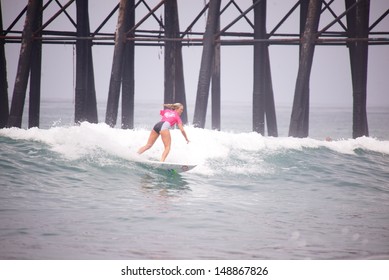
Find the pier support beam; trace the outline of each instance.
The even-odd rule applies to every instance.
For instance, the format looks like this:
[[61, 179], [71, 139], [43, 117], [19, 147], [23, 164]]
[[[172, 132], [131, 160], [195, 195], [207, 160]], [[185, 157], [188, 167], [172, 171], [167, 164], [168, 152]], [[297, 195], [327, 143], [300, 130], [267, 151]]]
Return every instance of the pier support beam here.
[[[303, 125], [303, 131], [307, 131], [307, 136], [309, 132], [309, 123], [310, 101], [310, 87], [309, 82], [305, 84], [304, 94], [305, 92], [305, 106], [303, 122], [302, 127]], [[302, 0], [300, 3], [300, 39], [304, 38], [303, 37], [304, 32], [308, 14], [309, 2], [311, 0]], [[302, 58], [303, 48], [301, 43], [299, 46], [299, 62]]]
[[[266, 76], [266, 47], [264, 43], [259, 42], [254, 44], [254, 67], [253, 74], [254, 72], [253, 85], [253, 131], [264, 135], [265, 131], [265, 98], [266, 86], [265, 82]], [[254, 7], [254, 39], [266, 39], [266, 1], [262, 1]]]
[[[182, 52], [182, 43], [179, 41], [171, 41], [167, 40], [165, 43], [165, 48], [164, 65], [165, 69], [164, 88], [164, 103], [174, 103], [179, 102], [186, 108], [186, 98], [184, 78]], [[169, 39], [180, 39], [179, 21], [177, 0], [165, 0], [165, 37]], [[187, 114], [187, 110], [184, 110], [181, 118], [184, 123], [187, 123], [188, 119]]]
[[[130, 0], [120, 0], [118, 22], [116, 28], [115, 46], [113, 56], [112, 64], [111, 77], [109, 85], [108, 99], [107, 106], [107, 111], [105, 117], [105, 122], [112, 127], [116, 126], [117, 119], [119, 102], [120, 92], [120, 87], [122, 80], [124, 60], [123, 58], [125, 53], [126, 43], [126, 23], [130, 23], [129, 16], [129, 9], [133, 7], [129, 1]], [[130, 67], [131, 62], [129, 62], [128, 67]]]
[[[366, 107], [367, 103], [367, 82], [368, 60], [368, 41], [355, 41], [348, 44], [350, 56], [350, 62], [352, 78], [353, 92], [353, 138], [364, 136], [369, 136]], [[349, 32], [348, 36], [351, 38], [368, 38], [369, 30], [369, 20], [370, 0], [362, 0], [347, 15], [348, 30]], [[355, 0], [346, 0], [346, 7], [347, 9], [357, 2]]]
[[[268, 45], [264, 43], [259, 42], [254, 44], [254, 66], [253, 74], [254, 72], [253, 85], [253, 131], [257, 132], [265, 136], [265, 116], [268, 129], [268, 136], [278, 136], [275, 110], [274, 97], [271, 78], [270, 60], [269, 55]], [[263, 0], [260, 3], [254, 6], [254, 39], [267, 39], [266, 24], [266, 19], [267, 1]], [[254, 5], [258, 0], [253, 0]]]
[[265, 75], [266, 81], [265, 106], [265, 113], [266, 121], [268, 132], [268, 136], [278, 137], [278, 133], [277, 122], [275, 106], [274, 95], [272, 83], [272, 80], [270, 64], [269, 49], [267, 45], [266, 48], [266, 77]]
[[128, 7], [129, 3], [128, 0], [120, 0], [118, 21], [116, 31], [115, 45], [114, 50], [112, 67], [111, 74], [108, 97], [107, 107], [106, 114], [106, 118], [105, 122], [112, 127], [116, 126], [117, 120], [119, 99], [120, 95], [120, 89], [122, 76], [123, 62], [123, 58], [125, 50], [126, 38], [126, 33], [125, 24], [127, 20], [127, 16], [126, 11], [128, 11]]
[[[9, 112], [8, 88], [7, 79], [6, 63], [5, 50], [5, 41], [4, 39], [0, 39], [0, 128], [4, 128], [7, 125]], [[2, 12], [1, 3], [0, 1], [0, 34], [4, 34], [3, 33]]]
[[22, 35], [22, 39], [20, 52], [15, 83], [12, 100], [10, 114], [8, 120], [7, 127], [21, 127], [25, 100], [30, 68], [31, 64], [31, 55], [33, 50], [33, 46], [34, 34], [33, 26], [36, 26], [35, 22], [38, 20], [40, 12], [40, 6], [41, 0], [29, 0], [27, 8], [25, 23]]
[[[32, 48], [31, 66], [30, 73], [30, 85], [29, 106], [29, 110], [28, 127], [39, 127], [40, 111], [41, 89], [41, 77], [42, 55], [42, 40], [34, 40]], [[42, 25], [42, 12], [38, 13], [36, 21], [34, 23], [33, 30], [39, 30]], [[42, 11], [43, 2], [42, 0], [39, 0], [39, 11]], [[40, 37], [41, 36], [41, 32], [33, 35]]]
[[300, 47], [300, 58], [298, 74], [296, 82], [294, 99], [289, 130], [289, 136], [298, 137], [307, 137], [309, 130], [308, 124], [309, 118], [309, 84], [315, 46], [315, 41], [319, 23], [322, 0], [309, 0], [307, 17]]
[[[212, 81], [211, 88], [211, 97], [212, 113], [211, 111], [212, 117], [212, 129], [221, 131], [221, 78], [220, 74], [221, 66], [221, 52], [220, 43], [216, 43], [215, 45], [213, 65]], [[219, 33], [220, 29], [220, 17], [218, 20], [217, 32]], [[215, 39], [221, 39], [220, 38]]]
[[[134, 127], [135, 89], [135, 43], [133, 40], [125, 41], [124, 62], [122, 76], [122, 129], [133, 129]], [[134, 27], [135, 23], [135, 0], [127, 0], [127, 5], [126, 5], [124, 29], [126, 30], [130, 30]], [[134, 37], [134, 34], [130, 34], [130, 36]]]
[[197, 127], [204, 128], [205, 124], [210, 85], [211, 78], [212, 72], [212, 67], [214, 60], [215, 40], [215, 36], [217, 29], [219, 17], [220, 10], [221, 0], [210, 0], [209, 7], [206, 29], [204, 35], [203, 51], [202, 55], [196, 100], [193, 124]]
[[[92, 42], [89, 40], [77, 40], [76, 45], [76, 78], [75, 101], [75, 123], [86, 121], [93, 123], [98, 123], [96, 97], [93, 68], [92, 51]], [[88, 0], [76, 0], [77, 12], [77, 37], [89, 37], [90, 35], [88, 4]]]

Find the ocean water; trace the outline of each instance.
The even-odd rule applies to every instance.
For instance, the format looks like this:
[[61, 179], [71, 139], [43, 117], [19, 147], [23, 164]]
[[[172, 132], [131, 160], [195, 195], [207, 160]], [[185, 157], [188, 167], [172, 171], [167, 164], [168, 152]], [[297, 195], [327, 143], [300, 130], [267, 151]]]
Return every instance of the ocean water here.
[[[73, 125], [72, 104], [49, 102], [42, 105], [42, 128], [0, 129], [0, 259], [389, 259], [389, 110], [384, 108], [371, 108], [369, 114], [370, 137], [351, 139], [351, 108], [312, 108], [311, 113], [311, 137], [303, 139], [287, 137], [290, 111], [287, 107], [277, 111], [280, 138], [267, 137], [251, 132], [250, 107], [243, 104], [230, 104], [230, 109], [222, 112], [222, 131], [195, 128], [189, 125], [185, 128], [191, 141], [188, 145], [178, 130], [172, 130], [172, 150], [167, 161], [198, 164], [196, 168], [186, 173], [170, 174], [147, 168], [138, 162], [147, 159], [158, 160], [162, 152], [162, 145], [159, 139], [154, 147], [141, 156], [136, 154], [137, 149], [147, 141], [150, 127], [158, 120], [158, 104], [137, 111], [136, 130], [125, 130], [110, 127], [102, 123]], [[324, 141], [329, 135], [334, 141]]]

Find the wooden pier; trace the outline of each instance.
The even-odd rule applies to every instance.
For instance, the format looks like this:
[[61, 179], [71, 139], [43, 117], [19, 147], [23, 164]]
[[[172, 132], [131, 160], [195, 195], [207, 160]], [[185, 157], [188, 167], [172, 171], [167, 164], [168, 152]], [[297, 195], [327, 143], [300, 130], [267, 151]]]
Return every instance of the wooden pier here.
[[[333, 11], [334, 0], [298, 0], [272, 30], [267, 30], [267, 7], [273, 0], [252, 0], [249, 6], [242, 8], [239, 0], [204, 0], [204, 7], [187, 27], [179, 26], [180, 5], [191, 5], [186, 0], [160, 0], [152, 7], [147, 0], [119, 0], [116, 6], [107, 11], [107, 16], [94, 32], [90, 30], [90, 18], [94, 14], [88, 0], [30, 0], [26, 1], [26, 6], [8, 27], [3, 26], [1, 1], [0, 12], [0, 127], [21, 127], [27, 89], [29, 84], [29, 112], [28, 127], [39, 127], [41, 90], [42, 44], [75, 44], [76, 54], [75, 110], [74, 123], [85, 121], [94, 123], [98, 122], [92, 47], [103, 45], [112, 45], [114, 49], [107, 99], [105, 122], [113, 127], [117, 125], [119, 101], [121, 95], [121, 128], [134, 129], [135, 89], [135, 48], [157, 46], [164, 47], [164, 103], [181, 102], [186, 108], [185, 80], [183, 66], [182, 46], [189, 43], [191, 47], [202, 47], [202, 51], [193, 121], [194, 126], [205, 128], [207, 107], [210, 93], [212, 102], [212, 129], [221, 129], [221, 59], [220, 52], [224, 45], [252, 45], [253, 59], [252, 130], [265, 136], [265, 127], [269, 136], [278, 136], [275, 101], [277, 93], [273, 91], [269, 46], [275, 45], [290, 46], [299, 46], [299, 64], [294, 93], [294, 98], [288, 136], [305, 137], [309, 136], [310, 76], [316, 46], [343, 46], [349, 49], [353, 96], [353, 138], [369, 135], [366, 107], [369, 45], [389, 45], [389, 30], [384, 32], [374, 32], [374, 28], [389, 15], [389, 2], [378, 18], [370, 19], [370, 0], [344, 0], [344, 11], [338, 14]], [[5, 44], [21, 44], [14, 89], [9, 103]], [[277, 31], [296, 10], [300, 18], [297, 34], [282, 34]], [[49, 30], [48, 25], [63, 13], [75, 28], [69, 31]], [[117, 17], [117, 29], [108, 34], [99, 32], [111, 17]], [[159, 25], [159, 30], [143, 30], [139, 27], [151, 16]], [[228, 9], [239, 10], [239, 16], [228, 20], [228, 24], [221, 26], [221, 20]], [[239, 32], [228, 31], [240, 20], [246, 21], [252, 29]], [[323, 28], [319, 29], [321, 16], [325, 10], [333, 15], [333, 20]], [[206, 14], [207, 18], [203, 32], [192, 32], [192, 27]], [[45, 10], [51, 5], [57, 5], [57, 12], [50, 18], [43, 22]], [[148, 12], [139, 16], [137, 12], [140, 5], [147, 7]], [[22, 30], [15, 29], [16, 23], [24, 18], [24, 26]], [[68, 8], [75, 5], [76, 14], [68, 13]], [[330, 30], [335, 25], [341, 26], [342, 31]], [[160, 18], [155, 14], [162, 9], [164, 13]], [[188, 122], [187, 112], [182, 117], [184, 122]]]

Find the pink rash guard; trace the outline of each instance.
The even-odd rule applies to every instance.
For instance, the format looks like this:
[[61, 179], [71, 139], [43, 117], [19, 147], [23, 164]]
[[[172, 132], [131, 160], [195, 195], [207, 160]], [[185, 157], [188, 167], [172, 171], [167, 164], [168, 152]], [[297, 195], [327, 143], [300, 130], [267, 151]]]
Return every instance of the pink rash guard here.
[[171, 127], [175, 125], [176, 124], [182, 124], [182, 121], [180, 117], [176, 111], [168, 109], [166, 109], [160, 111], [160, 114], [162, 117], [161, 121], [169, 122]]

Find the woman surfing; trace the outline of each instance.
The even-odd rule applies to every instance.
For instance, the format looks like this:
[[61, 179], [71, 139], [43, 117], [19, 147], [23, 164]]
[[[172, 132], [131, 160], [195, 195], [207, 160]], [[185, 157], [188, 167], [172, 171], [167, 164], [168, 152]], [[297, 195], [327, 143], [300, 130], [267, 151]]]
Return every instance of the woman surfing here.
[[168, 108], [160, 111], [160, 115], [162, 116], [161, 120], [153, 127], [146, 145], [145, 145], [138, 150], [138, 154], [141, 154], [152, 147], [160, 135], [164, 145], [164, 150], [160, 161], [164, 162], [170, 151], [171, 145], [171, 137], [169, 129], [176, 124], [180, 130], [188, 144], [189, 140], [183, 127], [182, 121], [180, 117], [184, 109], [183, 105], [180, 103], [175, 103], [173, 104], [164, 104], [163, 106]]

